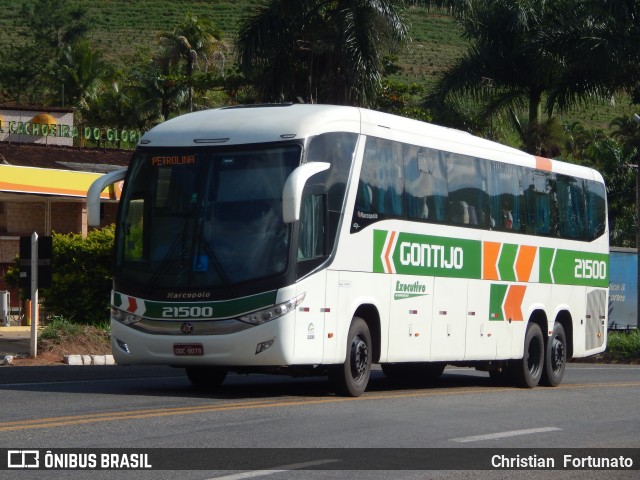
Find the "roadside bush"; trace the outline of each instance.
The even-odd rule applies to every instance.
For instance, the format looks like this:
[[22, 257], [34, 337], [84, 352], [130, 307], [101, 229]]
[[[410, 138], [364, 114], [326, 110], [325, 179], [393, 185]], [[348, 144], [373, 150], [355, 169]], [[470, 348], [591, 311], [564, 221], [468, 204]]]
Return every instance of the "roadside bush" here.
[[635, 329], [635, 330], [619, 332], [609, 332], [606, 353], [612, 360], [625, 361], [640, 360], [640, 329]]
[[66, 318], [75, 323], [94, 324], [104, 323], [109, 315], [110, 294], [112, 283], [111, 268], [114, 237], [114, 225], [93, 230], [84, 238], [79, 234], [54, 234], [52, 242], [53, 246], [52, 261], [52, 288], [41, 290], [42, 301], [45, 311], [49, 314]]

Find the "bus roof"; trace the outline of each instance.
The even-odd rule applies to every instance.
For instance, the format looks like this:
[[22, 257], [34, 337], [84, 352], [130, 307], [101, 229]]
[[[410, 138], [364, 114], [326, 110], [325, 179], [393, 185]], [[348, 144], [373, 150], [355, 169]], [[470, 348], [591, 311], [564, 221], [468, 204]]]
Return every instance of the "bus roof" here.
[[250, 143], [274, 142], [299, 138], [303, 138], [323, 132], [334, 131], [360, 132], [360, 114], [358, 108], [324, 105], [280, 104], [241, 106], [199, 111], [174, 118], [155, 127], [141, 137], [141, 143], [157, 146], [193, 146], [199, 144], [213, 144], [236, 145]]
[[266, 143], [305, 138], [325, 132], [352, 132], [392, 139], [456, 153], [481, 157], [602, 181], [601, 175], [593, 170], [582, 166], [540, 158], [510, 147], [457, 130], [394, 115], [356, 107], [312, 104], [267, 104], [230, 107], [199, 111], [173, 118], [153, 128], [142, 136], [139, 145], [153, 147], [184, 147], [202, 145], [239, 145], [251, 143]]

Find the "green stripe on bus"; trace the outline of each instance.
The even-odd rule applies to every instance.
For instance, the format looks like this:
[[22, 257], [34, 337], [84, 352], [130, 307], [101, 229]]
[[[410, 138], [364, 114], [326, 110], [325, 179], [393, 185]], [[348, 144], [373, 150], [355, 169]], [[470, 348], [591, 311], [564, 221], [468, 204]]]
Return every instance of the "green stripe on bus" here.
[[608, 261], [609, 255], [597, 253], [545, 248], [540, 248], [540, 283], [548, 283], [600, 287], [607, 287], [609, 283]]
[[504, 321], [504, 316], [502, 307], [508, 288], [508, 284], [491, 284], [490, 289], [489, 321]]
[[[265, 308], [275, 305], [276, 295], [277, 291], [273, 290], [255, 295], [235, 299], [218, 301], [184, 302], [153, 301], [138, 299], [144, 303], [145, 309], [143, 316], [146, 318], [174, 318], [175, 315], [163, 314], [167, 309], [180, 307], [187, 311], [195, 308], [201, 311], [211, 311], [212, 315], [207, 318], [214, 319], [221, 319], [238, 317], [244, 314]], [[128, 301], [126, 296], [115, 291], [114, 296], [114, 306], [119, 308], [123, 306], [126, 311]]]
[[514, 268], [518, 249], [518, 245], [512, 244], [503, 244], [498, 264], [498, 268], [501, 280], [506, 281], [516, 281], [515, 269]]
[[[406, 275], [414, 275], [476, 279], [482, 278], [482, 241], [381, 230], [374, 230], [372, 267], [375, 273], [396, 273]], [[539, 282], [545, 284], [559, 284], [607, 288], [609, 283], [608, 254], [586, 252], [540, 247], [538, 250]], [[517, 281], [515, 270], [519, 245], [503, 243], [497, 264], [500, 280], [511, 282]]]

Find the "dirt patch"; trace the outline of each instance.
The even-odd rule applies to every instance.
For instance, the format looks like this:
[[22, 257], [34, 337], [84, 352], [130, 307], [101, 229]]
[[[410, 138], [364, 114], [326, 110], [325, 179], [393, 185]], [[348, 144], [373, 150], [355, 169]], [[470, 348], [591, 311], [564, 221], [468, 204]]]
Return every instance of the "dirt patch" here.
[[13, 365], [20, 366], [50, 365], [63, 364], [65, 355], [106, 355], [111, 354], [110, 336], [108, 332], [91, 326], [84, 326], [81, 333], [74, 335], [61, 335], [58, 339], [40, 338], [38, 341], [38, 353], [36, 358], [22, 357], [15, 357], [13, 361]]
[[636, 365], [640, 364], [640, 358], [621, 358], [620, 356], [611, 354], [607, 352], [589, 357], [579, 358], [572, 361], [578, 363], [606, 364], [613, 364]]

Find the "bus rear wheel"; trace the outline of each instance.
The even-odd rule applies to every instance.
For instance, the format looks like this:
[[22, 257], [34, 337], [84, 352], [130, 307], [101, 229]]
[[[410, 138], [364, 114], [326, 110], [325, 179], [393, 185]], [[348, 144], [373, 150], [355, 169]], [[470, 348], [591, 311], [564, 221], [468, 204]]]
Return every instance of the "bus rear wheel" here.
[[363, 394], [367, 386], [369, 380], [372, 362], [372, 347], [370, 331], [366, 323], [362, 318], [354, 317], [349, 330], [345, 364], [333, 366], [329, 371], [329, 378], [338, 393], [347, 396], [356, 397]]
[[524, 388], [534, 388], [539, 382], [543, 371], [545, 350], [544, 343], [544, 339], [539, 325], [530, 322], [527, 327], [524, 342], [524, 353], [523, 357], [520, 361], [516, 361], [511, 365], [512, 369], [511, 374], [516, 386]]
[[227, 372], [226, 370], [218, 367], [207, 367], [200, 366], [196, 367], [186, 367], [185, 370], [188, 378], [192, 385], [198, 389], [208, 391], [212, 390], [220, 386], [226, 378]]
[[545, 351], [545, 356], [544, 367], [541, 379], [541, 384], [547, 386], [557, 386], [561, 383], [564, 373], [567, 360], [567, 343], [564, 329], [561, 324], [556, 322], [554, 325], [552, 334], [549, 338]]

